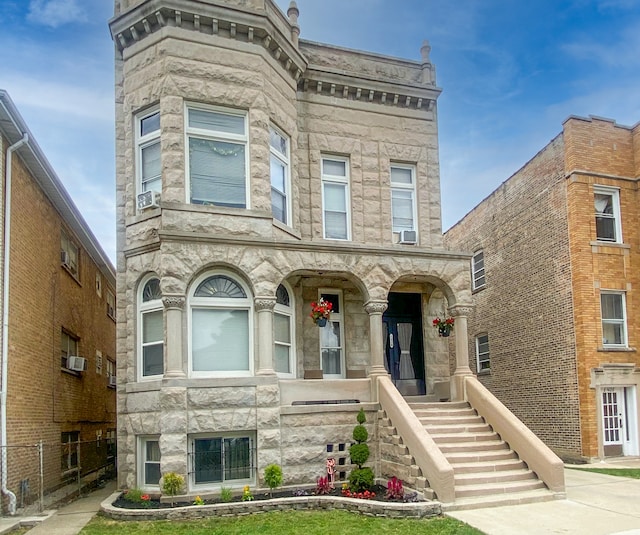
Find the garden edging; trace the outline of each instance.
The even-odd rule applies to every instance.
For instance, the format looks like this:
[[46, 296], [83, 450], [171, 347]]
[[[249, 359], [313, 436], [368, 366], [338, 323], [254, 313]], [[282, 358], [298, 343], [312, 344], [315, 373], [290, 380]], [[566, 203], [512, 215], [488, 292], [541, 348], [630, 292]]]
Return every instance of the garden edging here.
[[185, 520], [203, 518], [211, 516], [232, 516], [273, 511], [296, 510], [343, 510], [370, 516], [396, 518], [418, 518], [438, 516], [442, 513], [441, 504], [436, 501], [405, 503], [398, 503], [333, 496], [310, 496], [290, 497], [240, 502], [220, 503], [216, 504], [179, 506], [162, 509], [125, 509], [113, 506], [113, 502], [120, 496], [121, 492], [115, 492], [101, 503], [101, 513], [105, 516], [117, 520], [143, 521], [150, 520]]

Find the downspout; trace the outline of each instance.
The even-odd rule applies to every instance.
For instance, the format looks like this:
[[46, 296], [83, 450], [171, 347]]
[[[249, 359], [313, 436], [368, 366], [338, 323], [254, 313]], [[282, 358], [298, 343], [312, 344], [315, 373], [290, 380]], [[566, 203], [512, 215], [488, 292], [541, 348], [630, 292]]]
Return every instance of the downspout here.
[[0, 444], [2, 461], [1, 478], [1, 492], [9, 499], [8, 512], [13, 516], [16, 512], [16, 495], [7, 488], [8, 469], [7, 464], [7, 407], [8, 352], [9, 310], [10, 241], [11, 221], [12, 159], [12, 153], [28, 141], [28, 134], [24, 133], [22, 139], [10, 146], [7, 150], [5, 161], [5, 195], [4, 218], [4, 234], [3, 245], [4, 249], [3, 268], [3, 293], [2, 326], [1, 371], [0, 412]]

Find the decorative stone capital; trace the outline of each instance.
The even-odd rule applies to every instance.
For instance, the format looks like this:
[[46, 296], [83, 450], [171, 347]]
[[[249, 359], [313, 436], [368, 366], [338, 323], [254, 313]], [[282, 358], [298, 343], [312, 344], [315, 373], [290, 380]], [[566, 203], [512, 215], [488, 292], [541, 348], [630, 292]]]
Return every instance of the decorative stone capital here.
[[276, 304], [276, 299], [273, 297], [256, 297], [254, 300], [254, 306], [255, 310], [259, 312], [264, 310], [271, 311], [273, 310]]
[[162, 298], [163, 305], [167, 309], [180, 309], [180, 310], [184, 309], [185, 303], [185, 298], [182, 296], [166, 296]]
[[463, 316], [466, 317], [470, 316], [474, 309], [474, 305], [470, 304], [458, 304], [452, 306], [448, 308], [448, 313], [453, 317], [459, 317]]
[[375, 314], [382, 314], [387, 309], [388, 305], [387, 301], [372, 301], [365, 302], [364, 308], [366, 312], [370, 315]]

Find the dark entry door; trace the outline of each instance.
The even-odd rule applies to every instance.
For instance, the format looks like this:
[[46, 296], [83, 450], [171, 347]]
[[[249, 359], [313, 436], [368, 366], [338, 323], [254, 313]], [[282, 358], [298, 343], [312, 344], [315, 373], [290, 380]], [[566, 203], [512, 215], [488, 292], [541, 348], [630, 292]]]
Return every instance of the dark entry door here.
[[423, 349], [422, 328], [421, 294], [397, 293], [390, 293], [388, 297], [388, 308], [383, 316], [385, 357], [385, 365], [399, 391], [404, 395], [421, 395], [425, 393], [424, 357]]

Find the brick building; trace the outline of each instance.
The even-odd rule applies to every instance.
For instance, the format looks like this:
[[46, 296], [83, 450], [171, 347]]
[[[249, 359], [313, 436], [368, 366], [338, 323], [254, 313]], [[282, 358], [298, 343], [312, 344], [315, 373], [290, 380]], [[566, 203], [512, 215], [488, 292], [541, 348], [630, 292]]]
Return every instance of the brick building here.
[[590, 460], [613, 456], [638, 455], [640, 359], [636, 350], [640, 341], [640, 251], [638, 180], [640, 176], [640, 126], [625, 127], [607, 119], [571, 117], [564, 122], [562, 132], [525, 165], [446, 233], [445, 242], [453, 249], [473, 252], [471, 272], [475, 310], [469, 320], [470, 365], [482, 382], [558, 454], [566, 459]]
[[[120, 485], [159, 491], [161, 474], [174, 470], [185, 477], [187, 495], [214, 493], [222, 486], [261, 485], [262, 469], [271, 462], [282, 465], [286, 484], [311, 483], [324, 472], [327, 456], [335, 458], [340, 480], [349, 472], [348, 445], [358, 409], [365, 409], [372, 440], [370, 463], [378, 476], [399, 475], [411, 484], [431, 486], [441, 500], [454, 501], [453, 470], [400, 394], [464, 400], [465, 382], [474, 379], [468, 367], [466, 320], [471, 299], [467, 253], [451, 253], [442, 246], [436, 98], [440, 95], [426, 42], [418, 62], [301, 40], [297, 6], [292, 2], [285, 16], [272, 0], [117, 0], [110, 26], [116, 49], [118, 300], [118, 436]], [[447, 310], [456, 317], [457, 362], [450, 362], [449, 345], [430, 324]], [[385, 420], [385, 448], [378, 420], [378, 410], [386, 406], [404, 432], [406, 451], [391, 442], [394, 427]], [[311, 304], [322, 298], [333, 305], [328, 323], [316, 325], [310, 316]]]
[[[7, 93], [0, 90], [0, 170], [4, 187], [2, 229], [3, 281], [2, 381], [2, 488], [6, 506], [11, 508], [16, 497], [21, 506], [37, 498], [41, 490], [45, 494], [73, 480], [104, 467], [115, 453], [115, 377], [115, 270], [57, 177]], [[34, 446], [43, 443], [44, 471], [44, 488], [40, 489], [38, 451]]]

